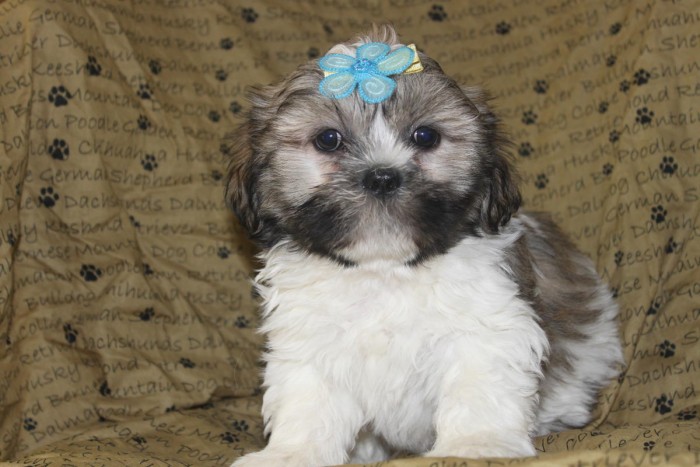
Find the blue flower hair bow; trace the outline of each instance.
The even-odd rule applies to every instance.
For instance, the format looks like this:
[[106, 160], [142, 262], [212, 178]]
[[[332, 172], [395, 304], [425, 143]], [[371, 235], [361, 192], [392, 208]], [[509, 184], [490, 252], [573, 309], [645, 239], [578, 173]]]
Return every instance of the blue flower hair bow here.
[[356, 57], [343, 54], [328, 54], [319, 60], [319, 67], [328, 75], [320, 82], [319, 91], [326, 97], [340, 99], [347, 97], [357, 88], [362, 99], [370, 104], [379, 103], [389, 98], [396, 88], [396, 82], [387, 76], [399, 74], [405, 71], [414, 63], [414, 59], [417, 55], [412, 49], [406, 46], [402, 46], [390, 53], [391, 47], [384, 43], [373, 42], [364, 44], [357, 49]]

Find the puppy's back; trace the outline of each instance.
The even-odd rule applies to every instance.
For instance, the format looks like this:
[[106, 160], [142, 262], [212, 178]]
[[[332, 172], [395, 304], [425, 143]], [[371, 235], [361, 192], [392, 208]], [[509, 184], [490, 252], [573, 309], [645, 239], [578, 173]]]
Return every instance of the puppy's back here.
[[550, 343], [550, 354], [545, 366], [545, 377], [541, 385], [538, 430], [541, 434], [584, 425], [590, 421], [591, 408], [595, 404], [598, 391], [616, 377], [623, 362], [617, 323], [618, 308], [609, 289], [600, 278], [591, 260], [578, 250], [548, 215], [537, 213], [522, 213], [518, 217], [522, 222], [524, 234], [518, 247], [521, 251], [518, 257], [530, 259], [524, 264], [520, 264], [515, 275], [536, 311]]

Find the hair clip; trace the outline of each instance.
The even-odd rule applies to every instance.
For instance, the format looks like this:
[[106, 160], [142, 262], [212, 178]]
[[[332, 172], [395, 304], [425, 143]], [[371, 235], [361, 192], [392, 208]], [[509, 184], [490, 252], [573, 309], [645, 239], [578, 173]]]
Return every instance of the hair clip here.
[[340, 99], [347, 97], [357, 88], [361, 98], [368, 103], [379, 103], [389, 98], [396, 88], [396, 82], [388, 76], [404, 73], [415, 73], [423, 70], [414, 45], [402, 46], [390, 53], [391, 47], [384, 43], [373, 42], [364, 44], [357, 49], [356, 57], [336, 53], [328, 54], [320, 59], [319, 66], [325, 73], [325, 77], [319, 85], [319, 91], [326, 97]]

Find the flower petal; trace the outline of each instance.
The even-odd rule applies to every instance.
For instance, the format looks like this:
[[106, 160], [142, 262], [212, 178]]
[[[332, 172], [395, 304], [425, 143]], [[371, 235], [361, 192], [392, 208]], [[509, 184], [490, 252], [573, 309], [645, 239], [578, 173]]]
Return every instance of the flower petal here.
[[413, 62], [415, 52], [408, 47], [402, 46], [394, 51], [386, 57], [381, 59], [377, 64], [377, 71], [385, 75], [392, 75], [401, 73], [407, 69]]
[[347, 97], [355, 90], [356, 82], [354, 75], [349, 72], [338, 72], [324, 78], [319, 85], [319, 90], [325, 97], [340, 99]]
[[359, 93], [362, 99], [369, 103], [378, 103], [383, 101], [390, 97], [396, 87], [396, 83], [390, 78], [380, 75], [373, 75], [359, 82]]
[[353, 57], [343, 54], [327, 54], [319, 60], [319, 65], [322, 70], [330, 72], [337, 72], [344, 71], [351, 67], [355, 63], [356, 59]]
[[388, 54], [391, 49], [389, 45], [384, 43], [373, 42], [364, 44], [357, 49], [357, 58], [360, 59], [375, 60], [379, 59]]

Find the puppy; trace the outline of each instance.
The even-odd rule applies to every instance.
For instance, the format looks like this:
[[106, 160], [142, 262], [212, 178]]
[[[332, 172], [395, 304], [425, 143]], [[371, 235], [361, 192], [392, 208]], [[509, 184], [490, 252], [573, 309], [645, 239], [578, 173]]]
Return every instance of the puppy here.
[[504, 457], [536, 455], [531, 437], [588, 423], [599, 389], [617, 375], [622, 360], [616, 325], [617, 307], [590, 260], [576, 250], [546, 215], [517, 212], [521, 200], [498, 121], [479, 90], [457, 86], [427, 55], [407, 53], [390, 27], [379, 27], [357, 40], [334, 47], [325, 58], [303, 65], [278, 84], [252, 91], [250, 116], [231, 138], [231, 163], [226, 197], [242, 224], [261, 248], [263, 265], [255, 283], [262, 300], [263, 332], [266, 336], [263, 415], [268, 442], [266, 449], [242, 457], [233, 466], [314, 466], [383, 460], [398, 452], [429, 456]]

